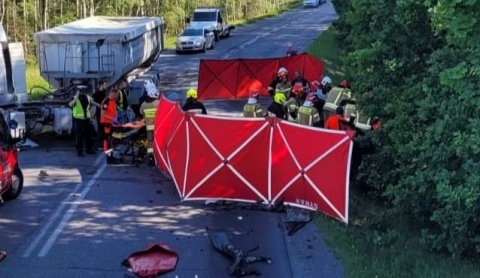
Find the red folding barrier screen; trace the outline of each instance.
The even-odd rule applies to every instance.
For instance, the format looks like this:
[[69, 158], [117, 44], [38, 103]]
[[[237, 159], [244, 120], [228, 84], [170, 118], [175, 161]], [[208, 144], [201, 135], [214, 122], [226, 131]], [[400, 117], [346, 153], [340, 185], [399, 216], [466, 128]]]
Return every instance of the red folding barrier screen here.
[[160, 170], [169, 174], [176, 186], [182, 200], [196, 200], [219, 199], [253, 202], [260, 200], [269, 205], [281, 201], [291, 205], [308, 209], [321, 211], [344, 222], [348, 223], [349, 170], [353, 132], [333, 131], [302, 126], [275, 118], [230, 118], [184, 113], [177, 104], [162, 97], [158, 110], [155, 125], [155, 157]]
[[306, 79], [310, 82], [321, 79], [323, 72], [323, 62], [308, 54], [300, 54], [295, 56], [269, 59], [243, 59], [221, 60], [201, 60], [199, 68], [198, 87], [198, 95], [199, 99], [239, 99], [248, 97], [251, 91], [256, 90], [260, 92], [264, 95], [268, 94], [266, 89], [276, 75], [279, 68], [284, 66], [289, 72], [293, 79], [295, 70], [300, 70]]

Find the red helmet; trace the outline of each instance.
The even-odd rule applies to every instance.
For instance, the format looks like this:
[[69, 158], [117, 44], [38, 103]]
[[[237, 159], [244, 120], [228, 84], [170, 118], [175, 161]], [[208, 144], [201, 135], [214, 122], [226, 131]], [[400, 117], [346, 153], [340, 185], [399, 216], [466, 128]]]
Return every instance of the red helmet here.
[[297, 95], [301, 94], [302, 92], [303, 94], [304, 88], [302, 85], [303, 84], [298, 84], [298, 83], [294, 85], [292, 89], [292, 92]]
[[250, 94], [250, 98], [253, 98], [258, 99], [260, 94], [259, 92], [255, 90], [256, 91], [252, 91]]
[[347, 80], [343, 80], [340, 84], [341, 87], [349, 89], [351, 88], [350, 85], [349, 81]]

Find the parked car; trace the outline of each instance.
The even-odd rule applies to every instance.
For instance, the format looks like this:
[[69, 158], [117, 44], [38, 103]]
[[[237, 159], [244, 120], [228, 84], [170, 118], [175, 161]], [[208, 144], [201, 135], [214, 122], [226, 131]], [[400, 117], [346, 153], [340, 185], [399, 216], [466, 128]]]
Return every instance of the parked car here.
[[176, 44], [176, 52], [179, 53], [190, 51], [199, 51], [206, 52], [206, 50], [214, 48], [215, 41], [215, 37], [213, 32], [205, 28], [200, 28], [188, 27], [178, 36]]

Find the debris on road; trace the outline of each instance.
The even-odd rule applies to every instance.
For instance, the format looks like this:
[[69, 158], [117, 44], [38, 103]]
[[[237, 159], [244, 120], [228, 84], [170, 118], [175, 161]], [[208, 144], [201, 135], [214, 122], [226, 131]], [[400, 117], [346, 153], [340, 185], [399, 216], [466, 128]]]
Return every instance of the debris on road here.
[[252, 264], [258, 262], [264, 262], [268, 264], [272, 264], [272, 259], [269, 257], [257, 256], [253, 256], [249, 254], [261, 248], [257, 246], [249, 250], [245, 251], [243, 249], [237, 248], [231, 243], [225, 231], [216, 230], [206, 227], [207, 232], [210, 240], [215, 249], [232, 260], [233, 262], [229, 269], [230, 275], [238, 277], [242, 277], [250, 275], [261, 275], [260, 271], [255, 268], [247, 268], [247, 264]]
[[304, 210], [296, 209], [292, 208], [288, 208], [286, 214], [283, 218], [283, 222], [285, 223], [288, 233], [289, 237], [293, 235], [311, 221], [311, 217], [309, 212]]
[[231, 210], [235, 209], [254, 210], [268, 211], [277, 212], [285, 212], [287, 208], [283, 201], [278, 202], [272, 205], [264, 204], [263, 200], [259, 200], [254, 204], [250, 204], [248, 205], [239, 203], [234, 201], [218, 200], [207, 200], [204, 205], [213, 210]]
[[121, 263], [123, 266], [127, 267], [130, 272], [134, 273], [137, 277], [145, 278], [159, 275], [167, 273], [173, 271], [176, 267], [179, 257], [177, 253], [164, 243], [156, 243], [148, 246], [146, 250], [133, 253], [126, 259]]
[[5, 258], [7, 254], [5, 251], [0, 251], [0, 260], [1, 262], [4, 258], [5, 260]]

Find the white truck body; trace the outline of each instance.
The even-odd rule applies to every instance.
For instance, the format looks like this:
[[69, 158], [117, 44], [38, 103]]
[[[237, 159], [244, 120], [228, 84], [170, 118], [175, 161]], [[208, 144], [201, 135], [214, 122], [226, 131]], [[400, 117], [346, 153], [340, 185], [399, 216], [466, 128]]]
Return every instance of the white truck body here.
[[231, 30], [235, 29], [235, 26], [228, 25], [223, 17], [222, 10], [218, 8], [199, 8], [195, 9], [191, 17], [186, 21], [189, 23], [189, 27], [196, 28], [205, 28], [212, 31], [214, 33], [216, 42], [220, 40], [220, 38], [229, 37]]

